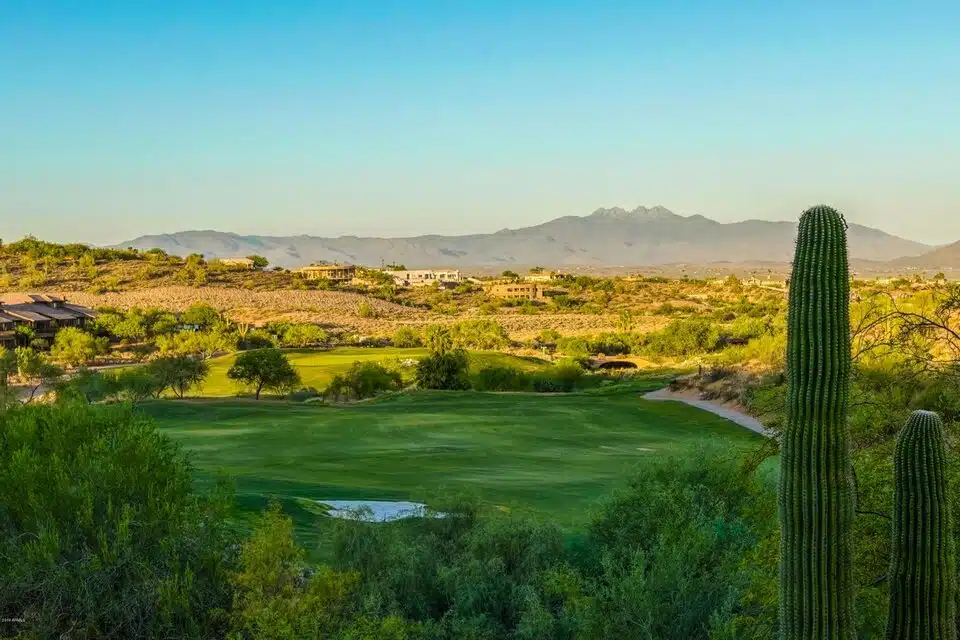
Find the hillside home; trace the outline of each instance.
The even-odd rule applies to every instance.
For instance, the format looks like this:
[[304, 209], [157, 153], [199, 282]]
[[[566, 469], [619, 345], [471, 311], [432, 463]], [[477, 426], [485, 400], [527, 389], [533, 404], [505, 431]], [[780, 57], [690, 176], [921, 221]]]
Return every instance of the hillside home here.
[[429, 286], [436, 282], [439, 283], [459, 283], [463, 280], [461, 272], [457, 270], [405, 270], [401, 271], [385, 270], [384, 272], [393, 277], [396, 284], [407, 287]]
[[[94, 312], [78, 305], [69, 304], [64, 298], [42, 294], [32, 294], [15, 293], [0, 296], [0, 313], [7, 321], [0, 320], [0, 326], [8, 326], [12, 319], [13, 331], [19, 324], [31, 327], [38, 338], [52, 339], [59, 329], [67, 327], [83, 328], [97, 316]], [[0, 327], [0, 334], [6, 333]]]
[[539, 300], [544, 297], [542, 287], [537, 284], [531, 283], [507, 283], [503, 284], [496, 284], [489, 288], [487, 292], [490, 296], [502, 299], [523, 300]]
[[357, 267], [352, 265], [312, 265], [295, 270], [309, 280], [319, 280], [324, 279], [328, 280], [332, 283], [342, 283], [351, 281], [356, 277]]

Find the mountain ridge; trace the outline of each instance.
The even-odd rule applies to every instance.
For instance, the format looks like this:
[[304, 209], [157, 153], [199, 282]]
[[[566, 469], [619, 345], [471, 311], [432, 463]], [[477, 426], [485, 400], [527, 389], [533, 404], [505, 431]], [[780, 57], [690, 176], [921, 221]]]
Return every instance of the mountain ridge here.
[[[659, 205], [628, 210], [621, 207], [599, 208], [584, 216], [564, 216], [532, 226], [459, 236], [435, 234], [394, 238], [355, 236], [324, 237], [305, 234], [286, 236], [238, 234], [207, 229], [145, 235], [115, 246], [143, 249], [158, 248], [176, 255], [200, 253], [209, 258], [262, 254], [274, 265], [293, 267], [323, 260], [371, 265], [395, 261], [410, 266], [484, 266], [522, 264], [541, 264], [553, 266], [597, 266], [759, 261], [788, 262], [792, 254], [796, 222], [753, 220], [724, 223], [696, 214], [685, 217]], [[881, 262], [927, 254], [935, 247], [895, 236], [873, 228], [851, 223], [849, 230], [851, 258]]]

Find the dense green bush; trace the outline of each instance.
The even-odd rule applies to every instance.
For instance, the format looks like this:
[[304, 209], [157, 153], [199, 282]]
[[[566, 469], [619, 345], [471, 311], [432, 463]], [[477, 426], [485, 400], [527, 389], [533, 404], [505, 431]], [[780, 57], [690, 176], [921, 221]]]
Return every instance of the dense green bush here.
[[345, 373], [336, 375], [330, 383], [325, 392], [326, 396], [338, 399], [356, 400], [373, 397], [383, 392], [396, 391], [402, 388], [403, 382], [401, 374], [395, 370], [391, 370], [379, 363], [373, 362], [354, 362], [350, 369]]
[[717, 347], [720, 337], [718, 327], [707, 320], [698, 318], [675, 320], [662, 330], [647, 335], [645, 340], [644, 351], [654, 356], [677, 357], [690, 356], [710, 352]]
[[470, 388], [469, 371], [469, 359], [466, 351], [458, 349], [447, 351], [435, 351], [418, 361], [415, 376], [417, 386], [423, 389], [446, 390], [465, 390]]
[[217, 612], [230, 607], [230, 591], [225, 577], [230, 566], [230, 540], [224, 528], [230, 495], [194, 496], [191, 492], [191, 469], [177, 448], [154, 429], [150, 421], [124, 407], [69, 404], [61, 406], [34, 406], [10, 410], [1, 417], [4, 436], [0, 446], [0, 618], [24, 620], [14, 628], [0, 627], [26, 637], [45, 638], [66, 637], [129, 638], [163, 637], [202, 638], [221, 636], [225, 630]]
[[465, 320], [451, 325], [450, 332], [454, 347], [466, 349], [495, 350], [507, 347], [510, 343], [509, 337], [504, 327], [491, 318], [477, 318], [479, 319]]
[[513, 367], [501, 366], [503, 367], [489, 367], [482, 369], [471, 375], [471, 384], [474, 390], [480, 391], [495, 392], [513, 391], [517, 392], [531, 390], [531, 377], [523, 371]]
[[391, 343], [394, 347], [401, 348], [413, 348], [422, 346], [423, 342], [419, 334], [413, 328], [404, 326], [398, 328], [393, 335], [391, 339]]
[[749, 583], [749, 574], [740, 560], [776, 527], [776, 494], [773, 486], [759, 482], [758, 476], [723, 449], [706, 448], [689, 455], [662, 459], [645, 464], [624, 489], [602, 507], [590, 530], [599, 571], [590, 618], [591, 638], [706, 638], [729, 627]]
[[574, 359], [566, 359], [561, 361], [548, 370], [538, 372], [532, 376], [532, 387], [534, 391], [541, 393], [568, 393], [574, 391], [584, 378], [585, 372], [581, 365]]

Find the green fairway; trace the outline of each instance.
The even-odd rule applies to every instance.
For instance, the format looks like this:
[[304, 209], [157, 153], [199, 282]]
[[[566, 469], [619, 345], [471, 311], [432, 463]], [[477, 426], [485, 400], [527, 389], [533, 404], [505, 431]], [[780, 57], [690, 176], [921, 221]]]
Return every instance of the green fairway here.
[[371, 403], [342, 407], [259, 402], [249, 400], [159, 401], [145, 405], [145, 410], [156, 418], [162, 430], [189, 450], [203, 485], [221, 468], [237, 479], [238, 503], [248, 514], [263, 507], [270, 496], [277, 496], [294, 516], [300, 535], [307, 538], [320, 518], [302, 506], [311, 500], [334, 499], [430, 500], [446, 491], [468, 490], [501, 511], [520, 512], [552, 520], [568, 528], [583, 525], [594, 503], [622, 484], [632, 469], [655, 457], [686, 450], [705, 440], [725, 440], [744, 447], [759, 446], [763, 438], [716, 416], [679, 403], [644, 401], [635, 390], [560, 395], [496, 394], [470, 392], [418, 392]]
[[[286, 350], [287, 357], [300, 375], [304, 386], [313, 387], [321, 391], [327, 386], [334, 376], [347, 370], [357, 361], [372, 361], [417, 359], [427, 355], [427, 349], [376, 348], [345, 347], [329, 350]], [[210, 359], [210, 374], [202, 386], [194, 395], [208, 397], [233, 397], [245, 391], [225, 375], [236, 359], [236, 354]], [[548, 362], [536, 358], [515, 356], [496, 352], [472, 352], [470, 356], [472, 369], [490, 366], [507, 366], [527, 370], [533, 370], [550, 366]]]

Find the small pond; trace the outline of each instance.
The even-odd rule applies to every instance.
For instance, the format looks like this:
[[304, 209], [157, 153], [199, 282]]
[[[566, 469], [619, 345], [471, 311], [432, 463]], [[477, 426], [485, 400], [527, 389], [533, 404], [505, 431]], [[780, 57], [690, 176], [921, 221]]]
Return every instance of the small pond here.
[[419, 503], [400, 501], [327, 500], [319, 500], [317, 504], [328, 508], [327, 513], [330, 517], [376, 522], [391, 521], [414, 517], [442, 517], [443, 514], [427, 512], [426, 505]]

